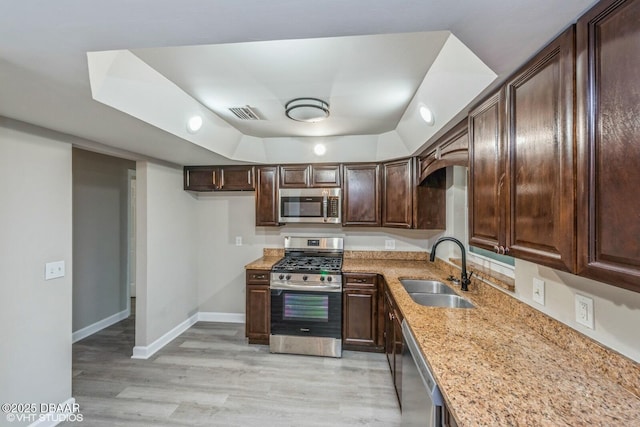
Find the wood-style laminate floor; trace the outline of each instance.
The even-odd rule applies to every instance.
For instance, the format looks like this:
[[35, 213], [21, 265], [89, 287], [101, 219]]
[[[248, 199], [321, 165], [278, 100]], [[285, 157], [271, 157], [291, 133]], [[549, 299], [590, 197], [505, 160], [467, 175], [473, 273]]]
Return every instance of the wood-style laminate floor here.
[[73, 394], [84, 418], [83, 426], [230, 426], [377, 426], [391, 427], [400, 425], [400, 414], [385, 356], [381, 354], [344, 351], [341, 359], [294, 355], [270, 354], [267, 346], [248, 345], [244, 336], [244, 325], [199, 322], [148, 360], [135, 360], [130, 358], [134, 344], [134, 321], [131, 317], [73, 345]]

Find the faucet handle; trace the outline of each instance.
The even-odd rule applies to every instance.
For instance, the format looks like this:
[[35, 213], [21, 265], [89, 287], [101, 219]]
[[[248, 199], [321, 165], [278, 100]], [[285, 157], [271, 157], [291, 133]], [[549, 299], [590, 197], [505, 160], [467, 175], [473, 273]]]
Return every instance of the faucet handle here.
[[468, 291], [468, 286], [471, 282], [471, 277], [473, 274], [473, 272], [472, 272], [467, 276], [463, 275], [463, 276], [461, 279], [461, 290], [464, 291]]

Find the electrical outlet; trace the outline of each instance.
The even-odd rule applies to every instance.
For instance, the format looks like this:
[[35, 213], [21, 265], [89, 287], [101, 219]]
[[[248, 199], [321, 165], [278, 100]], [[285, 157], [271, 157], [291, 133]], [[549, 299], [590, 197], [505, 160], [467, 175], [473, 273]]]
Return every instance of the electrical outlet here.
[[59, 261], [55, 262], [45, 263], [45, 280], [49, 280], [65, 276], [65, 261]]
[[576, 322], [590, 329], [594, 329], [594, 314], [593, 299], [576, 293], [575, 298], [575, 310]]
[[391, 239], [387, 239], [389, 240], [385, 240], [385, 249], [391, 249], [391, 250], [395, 249], [395, 240]]
[[240, 236], [236, 236], [235, 239], [235, 245], [238, 246], [242, 246], [242, 237]]
[[532, 297], [534, 302], [544, 306], [545, 304], [545, 282], [542, 280], [537, 278], [533, 278], [533, 293]]

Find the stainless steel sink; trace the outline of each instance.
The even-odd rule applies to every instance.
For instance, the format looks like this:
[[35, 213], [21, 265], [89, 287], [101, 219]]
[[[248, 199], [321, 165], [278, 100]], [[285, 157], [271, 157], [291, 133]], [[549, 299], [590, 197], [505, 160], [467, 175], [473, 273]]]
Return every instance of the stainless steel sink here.
[[414, 301], [419, 304], [424, 306], [454, 308], [475, 308], [475, 306], [469, 301], [457, 295], [425, 293], [411, 292], [409, 294]]
[[401, 283], [405, 289], [409, 294], [416, 292], [420, 293], [437, 294], [456, 295], [456, 292], [451, 288], [442, 282], [433, 280], [409, 279], [400, 279]]

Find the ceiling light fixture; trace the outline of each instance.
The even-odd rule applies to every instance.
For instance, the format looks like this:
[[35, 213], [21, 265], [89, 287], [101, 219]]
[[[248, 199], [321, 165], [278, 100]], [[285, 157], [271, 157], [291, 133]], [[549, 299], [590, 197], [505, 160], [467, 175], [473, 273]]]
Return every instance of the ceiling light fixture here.
[[324, 144], [316, 144], [313, 149], [314, 153], [318, 156], [323, 156], [326, 152], [326, 148]]
[[421, 117], [428, 125], [432, 126], [435, 122], [435, 118], [433, 112], [427, 107], [423, 105], [423, 106], [420, 107], [419, 112]]
[[285, 106], [285, 112], [288, 118], [296, 121], [314, 123], [324, 120], [330, 116], [328, 103], [316, 98], [297, 98], [288, 102]]
[[202, 127], [203, 121], [202, 117], [198, 115], [195, 115], [190, 118], [187, 123], [187, 128], [188, 132], [192, 133], [196, 133]]

